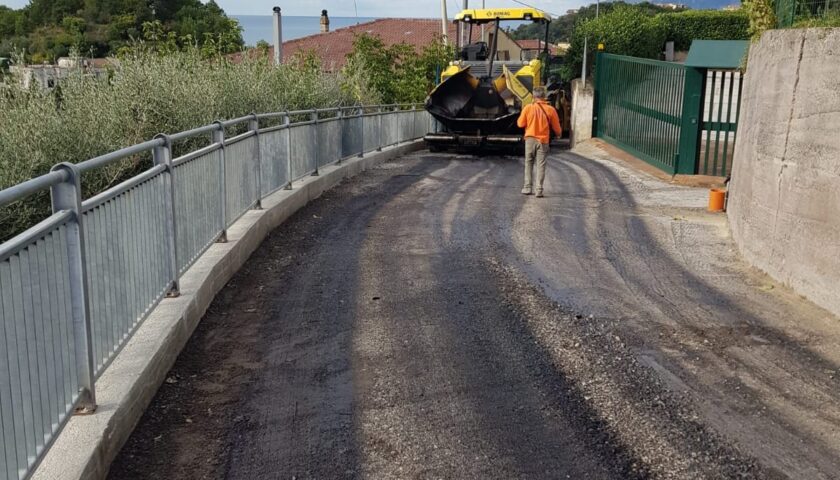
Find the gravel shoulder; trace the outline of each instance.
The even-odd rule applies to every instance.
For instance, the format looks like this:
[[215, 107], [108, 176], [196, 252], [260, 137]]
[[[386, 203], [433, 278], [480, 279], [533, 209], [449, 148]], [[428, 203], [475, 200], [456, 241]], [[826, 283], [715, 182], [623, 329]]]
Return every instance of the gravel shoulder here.
[[341, 185], [305, 207], [271, 235], [217, 297], [112, 468], [110, 478], [831, 478], [840, 470], [840, 416], [836, 372], [840, 327], [835, 319], [739, 262], [720, 217], [703, 213], [702, 191], [665, 185], [630, 171], [593, 150], [552, 155], [547, 199], [520, 196], [520, 165], [515, 160], [418, 153], [383, 165]]

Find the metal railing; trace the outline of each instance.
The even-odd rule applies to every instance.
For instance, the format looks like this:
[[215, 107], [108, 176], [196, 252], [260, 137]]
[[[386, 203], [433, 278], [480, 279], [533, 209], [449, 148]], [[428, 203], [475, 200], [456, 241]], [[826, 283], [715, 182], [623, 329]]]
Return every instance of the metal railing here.
[[840, 22], [840, 0], [776, 0], [775, 5], [777, 25], [780, 28], [791, 27], [799, 22], [830, 17]]
[[[100, 375], [155, 306], [167, 296], [178, 296], [180, 276], [215, 242], [227, 241], [226, 230], [248, 210], [261, 208], [261, 200], [328, 165], [384, 147], [420, 138], [433, 127], [431, 118], [414, 104], [299, 111], [252, 115], [170, 135], [160, 135], [150, 141], [80, 163], [56, 165], [50, 173], [0, 191], [0, 207], [50, 188], [53, 214], [0, 246], [0, 426], [0, 479], [27, 478], [74, 411], [92, 413], [96, 407], [95, 384]], [[122, 160], [152, 153], [149, 169], [88, 199], [82, 199], [82, 174]], [[187, 140], [193, 141], [208, 136], [207, 145], [173, 159], [173, 150]]]

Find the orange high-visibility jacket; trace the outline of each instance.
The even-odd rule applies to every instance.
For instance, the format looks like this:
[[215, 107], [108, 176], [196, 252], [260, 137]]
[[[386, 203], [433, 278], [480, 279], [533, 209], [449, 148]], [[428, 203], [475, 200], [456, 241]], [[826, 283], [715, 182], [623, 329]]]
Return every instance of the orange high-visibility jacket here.
[[525, 129], [525, 137], [535, 138], [544, 144], [548, 144], [550, 140], [550, 131], [552, 130], [557, 136], [561, 135], [562, 131], [558, 114], [554, 107], [542, 100], [538, 100], [528, 105], [523, 109], [517, 122], [518, 126]]

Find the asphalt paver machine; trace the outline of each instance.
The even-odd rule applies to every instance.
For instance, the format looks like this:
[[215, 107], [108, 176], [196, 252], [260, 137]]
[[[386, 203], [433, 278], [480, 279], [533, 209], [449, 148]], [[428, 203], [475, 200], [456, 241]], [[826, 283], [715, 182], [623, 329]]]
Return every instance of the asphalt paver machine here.
[[[431, 150], [441, 150], [455, 147], [461, 150], [479, 149], [485, 147], [520, 147], [523, 141], [523, 131], [517, 127], [516, 122], [522, 108], [533, 101], [532, 93], [535, 86], [545, 86], [545, 69], [550, 53], [548, 47], [548, 29], [551, 18], [542, 11], [531, 8], [507, 8], [503, 9], [465, 9], [455, 17], [457, 36], [456, 50], [458, 58], [450, 62], [441, 75], [441, 81], [427, 97], [425, 108], [438, 122], [437, 131], [428, 133], [424, 139]], [[499, 48], [501, 22], [524, 22], [545, 24], [545, 49], [539, 59], [500, 59]], [[486, 39], [479, 31], [485, 31]]]

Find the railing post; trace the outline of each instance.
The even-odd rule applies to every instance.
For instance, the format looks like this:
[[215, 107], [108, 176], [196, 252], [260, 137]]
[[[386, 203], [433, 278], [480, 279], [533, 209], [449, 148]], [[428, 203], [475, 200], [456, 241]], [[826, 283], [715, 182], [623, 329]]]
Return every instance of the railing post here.
[[287, 148], [286, 146], [287, 154], [287, 171], [288, 183], [285, 189], [288, 190], [292, 190], [292, 185], [293, 181], [292, 174], [292, 147], [291, 126], [291, 122], [290, 115], [286, 111], [284, 123], [286, 129], [287, 139]]
[[320, 146], [318, 141], [319, 137], [319, 117], [318, 110], [314, 109], [310, 115], [310, 118], [313, 123], [314, 140], [313, 144], [315, 148], [314, 154], [315, 164], [315, 169], [312, 176], [319, 176], [319, 158]]
[[167, 244], [170, 270], [171, 282], [167, 292], [167, 297], [176, 297], [180, 295], [179, 285], [176, 218], [175, 213], [175, 184], [174, 171], [172, 164], [171, 141], [167, 135], [159, 134], [154, 138], [163, 140], [164, 144], [154, 148], [152, 153], [154, 164], [164, 166], [165, 170], [163, 175], [166, 192], [164, 196]]
[[378, 146], [376, 151], [381, 151], [383, 147], [382, 132], [382, 107], [378, 105], [377, 109], [378, 129]]
[[392, 115], [396, 121], [396, 129], [398, 133], [395, 136], [395, 143], [389, 145], [399, 145], [401, 137], [402, 131], [402, 118], [400, 107], [399, 105], [394, 107]]
[[259, 119], [256, 113], [252, 113], [249, 122], [249, 129], [254, 132], [254, 134], [256, 145], [256, 169], [255, 173], [256, 177], [256, 198], [255, 209], [260, 210], [262, 209], [261, 201], [262, 199], [262, 155], [260, 142]]
[[360, 149], [358, 157], [364, 157], [365, 149], [365, 125], [364, 108], [359, 106], [358, 111], [359, 124], [361, 125], [361, 132], [360, 136], [361, 142]]
[[394, 109], [395, 112], [398, 112], [394, 115], [397, 119], [397, 131], [399, 132], [396, 137], [394, 145], [398, 145], [405, 141], [402, 136], [403, 132], [402, 126], [403, 122], [402, 118], [404, 117], [404, 112], [398, 104]]
[[395, 143], [390, 145], [398, 145], [401, 143], [402, 127], [402, 112], [401, 107], [398, 105], [394, 107], [394, 116], [397, 121], [396, 123], [397, 127], [398, 133], [395, 137]]
[[51, 192], [53, 213], [66, 210], [72, 212], [71, 220], [67, 224], [67, 250], [73, 335], [75, 351], [75, 364], [80, 385], [78, 405], [75, 414], [90, 414], [96, 410], [96, 404], [94, 382], [94, 363], [90, 314], [89, 285], [86, 265], [85, 236], [82, 209], [80, 174], [73, 164], [63, 163], [53, 167], [51, 171], [63, 171], [67, 173], [67, 180], [52, 187]]
[[416, 104], [412, 104], [412, 122], [411, 139], [412, 141], [416, 139], [417, 131], [417, 121], [416, 123], [417, 117], [417, 106]]
[[218, 187], [218, 193], [221, 199], [219, 212], [221, 223], [221, 232], [217, 241], [220, 243], [227, 243], [227, 223], [226, 208], [227, 196], [226, 173], [225, 138], [224, 124], [220, 121], [213, 122], [218, 127], [211, 133], [212, 142], [220, 145], [219, 152], [219, 161], [220, 181]]
[[339, 150], [337, 164], [341, 164], [343, 158], [344, 132], [344, 125], [343, 110], [339, 106], [337, 114], [337, 120], [339, 127]]

